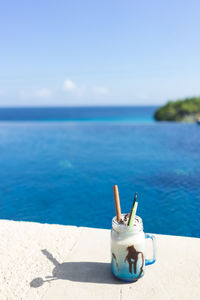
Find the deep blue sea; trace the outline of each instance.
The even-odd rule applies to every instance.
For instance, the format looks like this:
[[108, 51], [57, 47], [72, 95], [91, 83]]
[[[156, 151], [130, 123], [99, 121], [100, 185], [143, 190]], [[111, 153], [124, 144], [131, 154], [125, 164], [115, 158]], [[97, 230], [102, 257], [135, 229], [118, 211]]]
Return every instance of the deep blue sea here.
[[133, 202], [134, 192], [138, 191], [138, 209], [137, 214], [143, 218], [145, 232], [200, 237], [200, 126], [196, 124], [176, 123], [158, 123], [153, 120], [154, 107], [126, 107], [78, 108], [24, 108], [0, 109], [0, 219], [6, 219], [93, 227], [100, 228], [111, 228], [111, 220], [115, 213], [113, 194], [113, 185], [117, 184], [119, 188], [122, 212], [129, 212]]

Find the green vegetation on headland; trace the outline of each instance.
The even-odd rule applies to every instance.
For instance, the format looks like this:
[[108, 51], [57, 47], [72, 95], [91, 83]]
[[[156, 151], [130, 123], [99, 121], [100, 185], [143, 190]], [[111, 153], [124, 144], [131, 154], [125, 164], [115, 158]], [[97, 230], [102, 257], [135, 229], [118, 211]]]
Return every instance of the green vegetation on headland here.
[[197, 121], [200, 117], [200, 97], [194, 97], [192, 98], [188, 98], [181, 100], [174, 101], [170, 101], [165, 105], [164, 106], [157, 109], [154, 115], [155, 120], [160, 121], [172, 121], [189, 122], [193, 122]]

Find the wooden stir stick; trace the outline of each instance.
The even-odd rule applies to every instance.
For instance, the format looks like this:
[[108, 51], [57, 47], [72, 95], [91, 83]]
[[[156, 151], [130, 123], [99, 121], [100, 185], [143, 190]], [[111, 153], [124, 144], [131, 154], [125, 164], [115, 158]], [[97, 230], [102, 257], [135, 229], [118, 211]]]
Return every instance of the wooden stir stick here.
[[119, 222], [121, 222], [122, 218], [121, 220], [121, 212], [120, 201], [118, 187], [119, 186], [115, 185], [113, 187], [114, 195], [115, 205], [117, 220]]

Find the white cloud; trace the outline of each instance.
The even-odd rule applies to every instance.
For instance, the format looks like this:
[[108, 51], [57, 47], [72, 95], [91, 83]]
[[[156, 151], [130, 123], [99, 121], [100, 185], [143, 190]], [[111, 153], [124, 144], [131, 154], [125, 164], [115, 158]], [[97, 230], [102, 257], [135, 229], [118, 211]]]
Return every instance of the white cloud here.
[[25, 90], [23, 89], [19, 91], [19, 94], [22, 99], [33, 99], [37, 98], [42, 99], [48, 99], [52, 98], [53, 95], [51, 90], [50, 90], [46, 88], [40, 88], [42, 89], [34, 90]]
[[49, 86], [45, 87], [38, 87], [36, 86], [32, 88], [23, 88], [18, 91], [20, 97], [20, 101], [28, 105], [31, 103], [34, 103], [34, 105], [46, 105], [47, 103], [55, 105], [59, 105], [61, 102], [67, 105], [70, 105], [78, 103], [81, 105], [84, 105], [84, 103], [88, 103], [92, 104], [98, 102], [98, 104], [104, 102], [102, 101], [108, 100], [109, 92], [108, 88], [102, 85], [96, 85], [81, 83], [78, 84], [70, 79], [69, 77], [57, 84], [57, 87], [53, 88]]
[[74, 91], [76, 89], [76, 85], [72, 80], [68, 79], [67, 78], [64, 82], [63, 88], [65, 89], [63, 90], [70, 91]]
[[[75, 82], [68, 78], [64, 81], [63, 88], [65, 91], [73, 93], [73, 97], [81, 99], [82, 97], [83, 99], [85, 98], [97, 96], [97, 97], [106, 95], [108, 94], [108, 90], [106, 87], [97, 85], [93, 86], [87, 86], [83, 84], [81, 85], [77, 85]], [[71, 95], [72, 97], [72, 94]]]
[[52, 93], [49, 89], [43, 88], [41, 89], [40, 89], [35, 92], [35, 96], [41, 98], [51, 98], [52, 97]]
[[92, 89], [95, 94], [100, 95], [104, 95], [108, 94], [108, 89], [106, 87], [100, 86], [94, 86], [93, 89]]

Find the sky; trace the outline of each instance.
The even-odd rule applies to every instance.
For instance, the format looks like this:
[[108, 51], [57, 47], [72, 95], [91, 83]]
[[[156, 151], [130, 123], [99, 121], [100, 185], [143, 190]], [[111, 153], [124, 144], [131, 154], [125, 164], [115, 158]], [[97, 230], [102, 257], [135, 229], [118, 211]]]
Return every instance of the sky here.
[[129, 0], [57, 0], [27, 0], [8, 0], [0, 2], [0, 106], [65, 106], [110, 105], [161, 105], [171, 100], [200, 95], [200, 20], [199, 16], [200, 8], [200, 1], [158, 0], [145, 0], [141, 1]]

